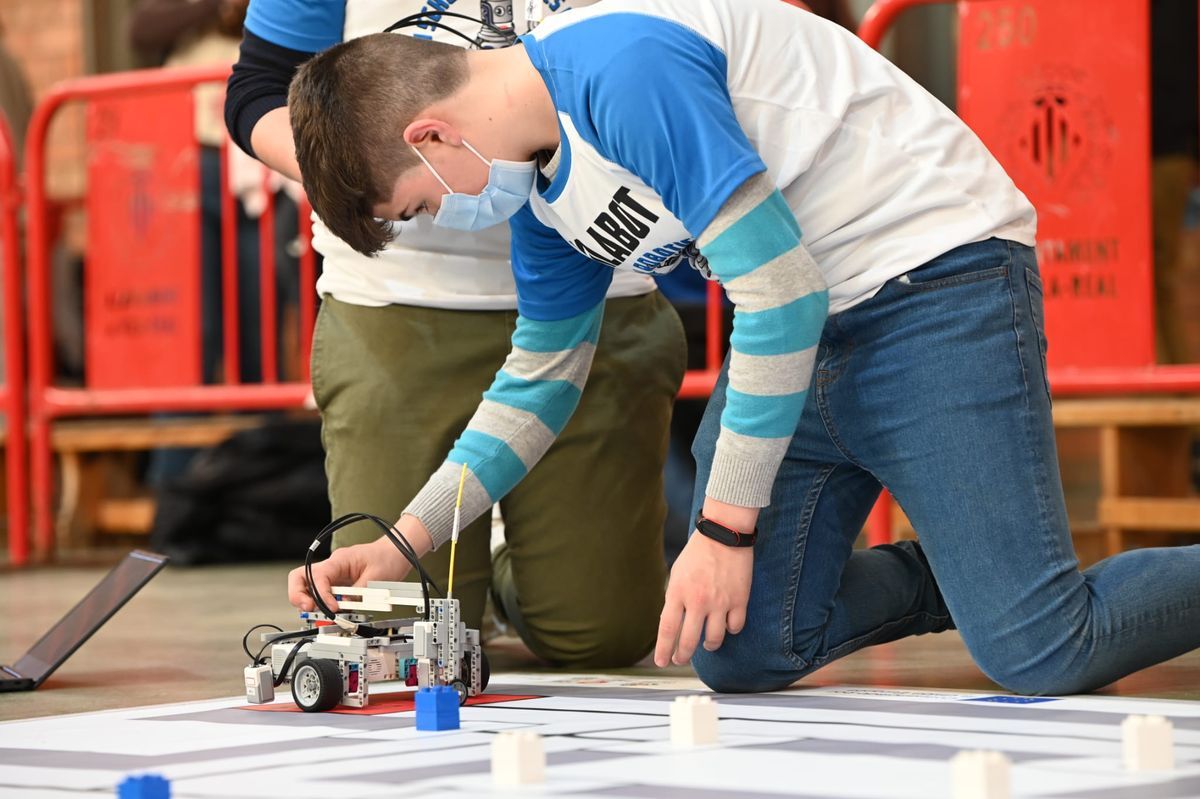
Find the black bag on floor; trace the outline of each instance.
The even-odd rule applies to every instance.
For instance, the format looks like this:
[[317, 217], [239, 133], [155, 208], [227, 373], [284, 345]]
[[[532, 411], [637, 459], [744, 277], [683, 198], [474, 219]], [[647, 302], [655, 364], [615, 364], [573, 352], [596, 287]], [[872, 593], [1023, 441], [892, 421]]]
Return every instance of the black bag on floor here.
[[[150, 546], [172, 558], [174, 563], [191, 565], [289, 559], [299, 565], [317, 532], [329, 521], [331, 515], [318, 420], [280, 420], [237, 433], [217, 447], [201, 451], [191, 462], [186, 473], [160, 489]], [[328, 554], [317, 552], [317, 560]]]

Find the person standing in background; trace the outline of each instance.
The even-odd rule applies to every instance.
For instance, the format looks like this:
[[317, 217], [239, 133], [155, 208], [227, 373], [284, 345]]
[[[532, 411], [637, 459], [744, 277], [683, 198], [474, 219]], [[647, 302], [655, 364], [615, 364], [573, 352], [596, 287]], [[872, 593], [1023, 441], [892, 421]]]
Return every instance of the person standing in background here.
[[[167, 68], [232, 65], [237, 56], [248, 0], [139, 0], [130, 17], [129, 34], [132, 45], [149, 58]], [[219, 380], [223, 361], [221, 209], [221, 148], [226, 138], [223, 120], [224, 86], [206, 83], [195, 88], [195, 137], [200, 146], [201, 194], [204, 378], [208, 383]], [[265, 206], [264, 184], [270, 172], [231, 147], [227, 172], [231, 189], [237, 197], [237, 213], [240, 380], [253, 383], [262, 379], [258, 219]], [[298, 186], [287, 187], [276, 176], [272, 189], [291, 188], [277, 194], [276, 241], [283, 245], [277, 253], [277, 278], [286, 297], [296, 295], [286, 284], [297, 280], [294, 258], [287, 269], [283, 260], [289, 257], [286, 245], [297, 236]]]
[[[1151, 111], [1153, 235], [1156, 341], [1158, 363], [1170, 364], [1200, 362], [1200, 340], [1188, 330], [1189, 315], [1200, 309], [1200, 266], [1184, 257], [1183, 236], [1188, 203], [1197, 186], [1200, 168], [1200, 79], [1198, 75], [1198, 4], [1184, 0], [1151, 0]], [[1193, 486], [1200, 491], [1200, 431], [1193, 430], [1191, 476]]]
[[[224, 86], [208, 82], [194, 88], [194, 135], [199, 146], [201, 241], [201, 311], [202, 377], [206, 383], [222, 382], [227, 344], [224, 340], [222, 217], [222, 147], [226, 139], [223, 121]], [[231, 65], [236, 59], [248, 0], [139, 0], [129, 19], [129, 41], [147, 60], [171, 68]], [[261, 292], [258, 218], [264, 210], [267, 170], [231, 146], [226, 173], [231, 191], [235, 194], [237, 260], [239, 381], [256, 382], [263, 379], [260, 321]], [[296, 282], [298, 272], [294, 258], [288, 261], [287, 246], [298, 233], [297, 205], [286, 192], [278, 192], [275, 214], [277, 253], [277, 284], [282, 282], [285, 296], [295, 296], [296, 290], [287, 291], [287, 284]], [[153, 451], [146, 476], [151, 485], [160, 486], [184, 473], [196, 454], [194, 449], [169, 448]], [[293, 193], [299, 197], [299, 186], [293, 186]]]
[[26, 130], [33, 112], [34, 102], [27, 78], [17, 61], [12, 57], [4, 43], [5, 29], [2, 18], [0, 18], [0, 110], [6, 118], [13, 141], [14, 154], [18, 171], [22, 162]]
[[[556, 664], [596, 668], [626, 666], [646, 655], [653, 645], [666, 576], [663, 560], [663, 476], [668, 422], [684, 369], [685, 347], [679, 319], [648, 276], [628, 274], [613, 281], [588, 386], [573, 417], [542, 461], [501, 504], [506, 544], [490, 552], [490, 513], [464, 529], [456, 557], [455, 589], [467, 626], [481, 628], [488, 591], [498, 612], [537, 656]], [[314, 246], [326, 259], [317, 290], [323, 299], [313, 339], [312, 374], [314, 395], [320, 410], [333, 516], [359, 511], [397, 520], [474, 413], [481, 394], [505, 363], [518, 311], [506, 225], [478, 233], [436, 230], [427, 218], [395, 224], [391, 242], [377, 259], [361, 255], [314, 219]], [[458, 33], [489, 47], [499, 43], [481, 23], [441, 15], [419, 0], [326, 2], [252, 0], [239, 58], [228, 85], [225, 122], [241, 148], [288, 176], [299, 177], [286, 101], [289, 83], [296, 68], [317, 53], [346, 40], [381, 31], [404, 16], [426, 12], [398, 34], [463, 46]], [[354, 527], [336, 533], [334, 557], [376, 537], [379, 530]], [[485, 0], [487, 11], [501, 10], [520, 34], [536, 21], [526, 19], [524, 5]], [[444, 584], [451, 549], [446, 546], [423, 561], [436, 582]], [[368, 96], [392, 91], [377, 75], [363, 75], [359, 90]], [[471, 16], [484, 11], [483, 5], [451, 1], [438, 7]], [[564, 0], [546, 0], [539, 7], [546, 15], [571, 8]]]
[[1184, 0], [1153, 0], [1151, 7], [1151, 74], [1152, 164], [1154, 264], [1158, 359], [1161, 364], [1184, 363], [1200, 358], [1200, 352], [1189, 344], [1184, 323], [1188, 305], [1187, 298], [1200, 292], [1200, 286], [1186, 284], [1182, 264], [1180, 243], [1188, 197], [1197, 184], [1200, 141], [1200, 102], [1198, 88], [1197, 3]]

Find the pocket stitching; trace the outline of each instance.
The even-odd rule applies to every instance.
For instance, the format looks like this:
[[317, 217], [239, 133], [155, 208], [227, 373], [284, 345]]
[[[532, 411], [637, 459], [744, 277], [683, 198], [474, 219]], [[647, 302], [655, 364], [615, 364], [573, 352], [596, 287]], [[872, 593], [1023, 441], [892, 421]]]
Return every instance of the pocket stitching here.
[[[1049, 383], [1048, 354], [1048, 341], [1045, 334], [1044, 285], [1039, 273], [1027, 266], [1024, 269], [1026, 284], [1027, 299], [1031, 320], [1034, 324], [1042, 370], [1042, 383], [1048, 399], [1053, 402], [1052, 392]], [[1042, 311], [1039, 317], [1035, 310], [1035, 303], [1032, 292], [1035, 287], [1042, 299]]]
[[901, 290], [912, 292], [928, 291], [960, 285], [966, 285], [1005, 277], [1010, 269], [1008, 263], [998, 266], [965, 274], [953, 275], [924, 282], [915, 282], [904, 280], [908, 273], [897, 278], [894, 282]]

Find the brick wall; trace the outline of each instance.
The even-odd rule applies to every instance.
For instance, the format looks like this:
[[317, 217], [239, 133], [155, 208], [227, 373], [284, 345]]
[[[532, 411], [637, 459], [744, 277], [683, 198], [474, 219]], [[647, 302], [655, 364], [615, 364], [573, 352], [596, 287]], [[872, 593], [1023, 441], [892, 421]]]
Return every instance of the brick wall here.
[[[77, 0], [4, 0], [0, 7], [0, 23], [4, 28], [4, 46], [23, 67], [36, 100], [40, 99], [51, 85], [61, 80], [84, 74], [84, 3]], [[51, 127], [47, 179], [49, 195], [57, 200], [82, 197], [85, 182], [83, 109], [68, 107], [59, 113]]]

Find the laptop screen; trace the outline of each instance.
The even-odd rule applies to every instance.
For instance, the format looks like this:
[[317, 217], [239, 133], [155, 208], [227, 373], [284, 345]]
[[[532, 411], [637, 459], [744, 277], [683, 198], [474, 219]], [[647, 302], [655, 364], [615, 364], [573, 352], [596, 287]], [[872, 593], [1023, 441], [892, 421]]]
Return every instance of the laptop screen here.
[[135, 550], [129, 554], [115, 567], [72, 609], [33, 646], [14, 666], [15, 671], [39, 684], [62, 663], [153, 577], [167, 563], [167, 557], [158, 554]]

